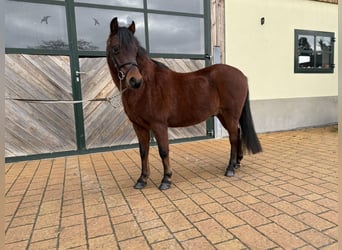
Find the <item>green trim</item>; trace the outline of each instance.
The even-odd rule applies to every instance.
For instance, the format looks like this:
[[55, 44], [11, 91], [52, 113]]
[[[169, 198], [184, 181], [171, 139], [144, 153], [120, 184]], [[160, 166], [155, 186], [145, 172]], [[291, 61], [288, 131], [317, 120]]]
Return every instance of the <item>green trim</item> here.
[[122, 11], [140, 12], [141, 12], [145, 9], [140, 8], [128, 7], [118, 6], [108, 5], [98, 4], [84, 3], [74, 2], [75, 7], [95, 8], [100, 9], [108, 9]]
[[65, 1], [61, 1], [47, 0], [9, 0], [7, 1], [14, 2], [26, 2], [30, 3], [45, 4], [63, 5], [65, 5]]
[[[82, 100], [82, 96], [81, 83], [80, 77], [76, 75], [76, 71], [79, 71], [79, 64], [77, 42], [77, 35], [75, 22], [75, 15], [74, 0], [68, 0], [66, 5], [67, 19], [68, 29], [69, 45], [71, 53], [70, 56], [70, 65], [72, 86], [73, 98], [75, 101]], [[86, 149], [85, 134], [84, 124], [83, 107], [82, 103], [74, 104], [74, 113], [76, 134], [77, 148], [78, 150], [82, 150]], [[78, 77], [79, 81], [76, 80]]]
[[211, 56], [212, 52], [211, 39], [211, 16], [210, 5], [210, 1], [203, 1], [204, 7], [204, 24], [205, 46], [205, 50], [206, 66], [210, 66], [211, 64]]
[[[48, 153], [23, 156], [21, 156], [9, 157], [5, 158], [5, 163], [10, 163], [24, 161], [37, 160], [51, 158], [63, 157], [73, 155], [82, 155], [86, 154], [106, 152], [119, 150], [132, 149], [139, 148], [139, 144], [135, 143], [133, 144], [127, 144], [115, 146], [87, 149], [72, 151], [67, 151]], [[200, 136], [198, 137], [184, 138], [171, 140], [170, 139], [169, 144], [173, 144], [190, 142], [202, 140], [207, 139], [212, 139], [212, 136]], [[157, 146], [157, 142], [151, 141], [149, 146]]]
[[54, 50], [36, 49], [18, 48], [6, 48], [5, 51], [6, 54], [23, 54], [42, 55], [57, 55], [68, 56], [70, 55], [70, 51], [68, 50]]
[[176, 54], [156, 53], [149, 53], [149, 56], [153, 58], [168, 58], [185, 59], [198, 59], [202, 60], [206, 59], [206, 56], [202, 54]]
[[[205, 38], [205, 56], [204, 54], [205, 60], [205, 66], [207, 67], [211, 65], [212, 50], [211, 41], [211, 8], [210, 2], [212, 1], [203, 1], [204, 7], [204, 22], [205, 28], [204, 26]], [[207, 134], [209, 136], [214, 137], [214, 117], [210, 117], [206, 122]]]
[[[294, 32], [294, 73], [334, 73], [334, 55], [335, 51], [334, 47], [335, 39], [335, 33], [333, 32], [314, 31], [312, 30], [303, 30], [295, 29]], [[331, 45], [330, 62], [330, 67], [328, 68], [319, 68], [315, 67], [311, 68], [300, 68], [298, 64], [298, 50], [299, 52], [298, 45], [298, 36], [300, 35], [307, 35], [314, 36], [314, 44], [316, 44], [316, 37], [319, 36], [330, 37], [331, 39]], [[316, 46], [314, 46], [313, 51], [314, 56], [315, 60], [314, 65], [316, 65]]]
[[149, 25], [148, 12], [146, 11], [147, 7], [147, 0], [145, 0], [143, 1], [144, 13], [144, 22], [145, 26], [144, 24], [145, 30], [145, 46], [146, 46], [145, 48], [148, 54], [150, 53], [149, 38], [149, 29], [148, 27]]
[[79, 58], [80, 57], [106, 57], [106, 52], [104, 51], [78, 51]]

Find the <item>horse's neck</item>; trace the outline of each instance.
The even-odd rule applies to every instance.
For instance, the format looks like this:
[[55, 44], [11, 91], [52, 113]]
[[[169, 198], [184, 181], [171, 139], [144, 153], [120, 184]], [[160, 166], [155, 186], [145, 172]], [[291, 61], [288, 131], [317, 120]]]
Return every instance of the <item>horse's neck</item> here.
[[152, 66], [153, 62], [151, 58], [150, 58], [146, 55], [141, 55], [143, 56], [139, 56], [137, 57], [137, 61], [138, 65], [140, 65], [142, 69], [150, 68]]
[[168, 70], [166, 67], [164, 68], [159, 65], [154, 61], [146, 55], [143, 56], [136, 59], [139, 66], [139, 68], [145, 79], [154, 79], [154, 75], [157, 71], [162, 70]]

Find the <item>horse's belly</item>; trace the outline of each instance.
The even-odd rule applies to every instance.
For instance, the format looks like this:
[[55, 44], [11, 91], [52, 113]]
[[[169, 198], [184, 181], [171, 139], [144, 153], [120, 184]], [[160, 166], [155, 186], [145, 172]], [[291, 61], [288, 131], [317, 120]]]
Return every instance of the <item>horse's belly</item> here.
[[186, 127], [195, 125], [200, 123], [206, 121], [208, 117], [206, 119], [198, 120], [180, 120], [172, 121], [172, 120], [168, 122], [168, 127]]
[[205, 121], [210, 117], [215, 115], [216, 113], [216, 109], [212, 109], [209, 105], [204, 109], [192, 109], [182, 110], [176, 114], [174, 115], [169, 117], [168, 122], [168, 126], [171, 127], [183, 127], [195, 125]]

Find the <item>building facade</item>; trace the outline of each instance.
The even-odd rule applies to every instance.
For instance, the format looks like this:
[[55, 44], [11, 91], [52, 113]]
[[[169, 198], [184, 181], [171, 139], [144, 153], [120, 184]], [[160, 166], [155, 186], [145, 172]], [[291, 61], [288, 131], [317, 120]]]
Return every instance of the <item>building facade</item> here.
[[[88, 101], [95, 98], [118, 96], [118, 90], [114, 87], [105, 59], [105, 43], [109, 30], [109, 22], [116, 15], [122, 25], [128, 25], [134, 19], [137, 28], [136, 33], [141, 44], [152, 57], [165, 63], [173, 70], [183, 72], [192, 71], [219, 62], [238, 67], [248, 76], [252, 108], [257, 132], [266, 132], [329, 124], [337, 122], [337, 71], [333, 68], [337, 63], [337, 47], [333, 43], [337, 38], [337, 0], [316, 1], [304, 0], [267, 0], [263, 1], [249, 0], [176, 0], [172, 1], [150, 0], [111, 0], [107, 1], [83, 0], [7, 0], [5, 20], [5, 80], [6, 112], [5, 155], [8, 160], [18, 160], [29, 157], [43, 157], [52, 155], [82, 153], [97, 150], [108, 150], [137, 146], [137, 140], [130, 123], [120, 105], [120, 97], [112, 103]], [[172, 141], [218, 137], [227, 135], [218, 122], [211, 118], [206, 122], [188, 128], [170, 129], [169, 136]]]
[[[336, 41], [338, 37], [338, 8], [337, 1], [283, 0], [278, 1], [270, 0], [259, 1], [249, 0], [225, 0], [225, 62], [241, 69], [248, 77], [254, 118], [257, 131], [262, 132], [285, 130], [336, 123], [338, 119], [337, 105], [338, 87], [338, 72], [336, 67], [338, 63], [338, 47]], [[301, 42], [306, 41], [306, 48]]]

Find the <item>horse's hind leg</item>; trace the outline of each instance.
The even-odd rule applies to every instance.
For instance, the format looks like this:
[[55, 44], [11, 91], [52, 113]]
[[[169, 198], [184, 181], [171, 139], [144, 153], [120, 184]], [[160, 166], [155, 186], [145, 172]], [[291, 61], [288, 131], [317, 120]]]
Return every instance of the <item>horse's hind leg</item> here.
[[243, 151], [242, 146], [241, 131], [239, 127], [238, 130], [238, 142], [237, 161], [235, 165], [235, 167], [236, 169], [240, 167], [240, 163], [243, 158]]
[[162, 162], [164, 171], [164, 175], [160, 185], [159, 188], [161, 190], [165, 190], [170, 188], [171, 187], [171, 183], [172, 171], [169, 161], [169, 149], [168, 134], [167, 130], [168, 130], [167, 126], [157, 126], [159, 127], [153, 129], [154, 134], [158, 144], [159, 155], [160, 155]]
[[133, 127], [137, 135], [139, 143], [139, 149], [141, 160], [142, 169], [141, 174], [134, 187], [136, 189], [140, 189], [144, 188], [147, 184], [147, 179], [149, 178], [150, 172], [148, 162], [149, 146], [150, 134], [148, 129], [143, 128], [138, 125], [133, 123]]
[[229, 138], [231, 146], [230, 158], [227, 169], [226, 170], [225, 176], [231, 177], [234, 176], [235, 173], [235, 169], [238, 165], [237, 166], [238, 162], [238, 134], [237, 129], [229, 129]]
[[230, 156], [229, 162], [225, 173], [225, 176], [231, 177], [234, 176], [235, 172], [235, 168], [238, 168], [240, 164], [240, 160], [242, 159], [242, 149], [240, 135], [238, 125], [238, 121], [233, 119], [230, 115], [227, 115], [230, 113], [225, 113], [224, 115], [220, 114], [217, 116], [221, 122], [222, 124], [227, 130], [229, 134], [229, 139], [231, 147]]

